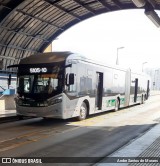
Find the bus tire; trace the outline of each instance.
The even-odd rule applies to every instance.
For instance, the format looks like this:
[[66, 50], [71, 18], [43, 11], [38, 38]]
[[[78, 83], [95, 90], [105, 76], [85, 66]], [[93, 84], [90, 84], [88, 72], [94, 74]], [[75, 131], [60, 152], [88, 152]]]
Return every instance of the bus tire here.
[[83, 102], [80, 108], [80, 112], [78, 117], [76, 118], [80, 121], [86, 119], [87, 113], [87, 107], [85, 103], [86, 102]]
[[115, 112], [119, 110], [120, 106], [120, 102], [118, 98], [116, 100], [114, 112], [115, 110]]

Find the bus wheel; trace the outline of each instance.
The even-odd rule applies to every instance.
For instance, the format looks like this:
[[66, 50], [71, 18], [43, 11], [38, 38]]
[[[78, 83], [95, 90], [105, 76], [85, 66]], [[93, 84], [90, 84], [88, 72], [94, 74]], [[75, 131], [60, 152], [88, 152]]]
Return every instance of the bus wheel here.
[[87, 113], [87, 107], [85, 103], [83, 102], [80, 108], [80, 115], [76, 118], [80, 121], [86, 119]]
[[113, 111], [118, 111], [120, 107], [120, 103], [118, 97], [116, 100], [115, 106], [115, 110]]

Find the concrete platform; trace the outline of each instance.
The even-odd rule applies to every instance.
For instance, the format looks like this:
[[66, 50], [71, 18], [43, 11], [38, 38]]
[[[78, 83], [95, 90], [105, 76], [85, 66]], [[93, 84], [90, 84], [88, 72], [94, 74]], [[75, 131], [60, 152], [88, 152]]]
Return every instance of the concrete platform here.
[[18, 120], [18, 118], [16, 114], [16, 110], [3, 110], [3, 114], [0, 114], [0, 123], [2, 123], [12, 121]]
[[117, 151], [111, 155], [104, 158], [101, 162], [94, 165], [95, 166], [142, 166], [146, 165], [148, 166], [153, 165], [151, 166], [156, 166], [160, 165], [160, 124], [158, 124], [138, 138], [134, 140]]

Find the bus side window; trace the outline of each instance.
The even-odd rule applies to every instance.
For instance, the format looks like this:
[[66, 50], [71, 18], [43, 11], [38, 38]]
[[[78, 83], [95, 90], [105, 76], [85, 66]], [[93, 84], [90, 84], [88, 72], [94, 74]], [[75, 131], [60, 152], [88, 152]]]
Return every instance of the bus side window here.
[[84, 92], [86, 88], [86, 78], [84, 77], [80, 77], [80, 92], [83, 93], [84, 93]]

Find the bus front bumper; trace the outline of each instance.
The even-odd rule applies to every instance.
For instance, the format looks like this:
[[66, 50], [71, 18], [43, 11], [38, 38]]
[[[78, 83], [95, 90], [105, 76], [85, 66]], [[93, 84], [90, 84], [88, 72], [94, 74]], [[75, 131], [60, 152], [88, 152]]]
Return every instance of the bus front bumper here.
[[51, 106], [45, 107], [28, 107], [16, 105], [16, 111], [17, 115], [27, 116], [34, 117], [39, 117], [54, 118], [58, 118], [63, 119], [63, 115], [61, 109], [62, 111], [61, 106], [62, 108], [61, 104], [56, 104]]

